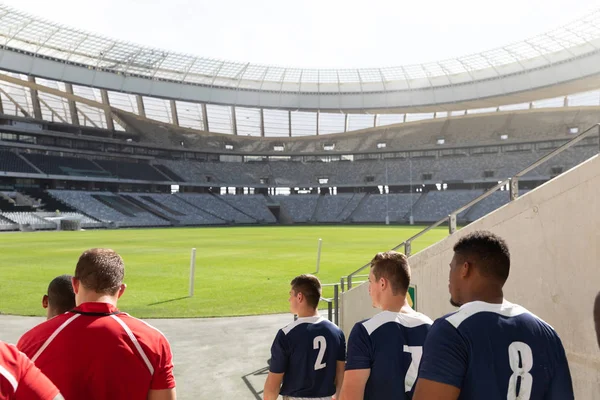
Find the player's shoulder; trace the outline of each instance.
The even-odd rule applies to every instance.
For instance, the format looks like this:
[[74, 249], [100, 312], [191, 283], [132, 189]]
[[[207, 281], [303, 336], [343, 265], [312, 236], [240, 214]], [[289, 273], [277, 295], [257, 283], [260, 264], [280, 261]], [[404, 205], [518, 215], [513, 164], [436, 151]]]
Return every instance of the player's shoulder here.
[[[78, 315], [67, 312], [63, 314], [56, 316], [35, 326], [20, 337], [19, 344], [26, 342], [35, 342], [40, 340], [44, 341], [68, 321], [70, 321], [73, 316]], [[20, 344], [18, 347], [20, 348]]]
[[142, 320], [125, 313], [121, 313], [114, 316], [116, 320], [123, 329], [129, 330], [138, 337], [141, 338], [148, 339], [149, 341], [168, 342], [168, 340], [164, 334], [158, 329], [152, 325]]
[[361, 321], [356, 324], [358, 326], [362, 326], [369, 335], [388, 323], [393, 323], [398, 324], [406, 328], [415, 328], [423, 326], [431, 326], [433, 322], [430, 318], [423, 314], [415, 311], [409, 313], [386, 311], [382, 311], [371, 318]]
[[312, 317], [306, 317], [298, 318], [284, 327], [279, 330], [283, 335], [287, 335], [299, 328], [305, 328], [310, 325], [319, 324], [319, 326], [322, 326], [331, 328], [331, 326], [335, 327], [336, 329], [340, 329], [325, 318], [321, 316], [316, 316]]
[[3, 342], [0, 342], [0, 366], [4, 366], [14, 364], [22, 357], [25, 357], [14, 345]]
[[474, 301], [463, 305], [455, 312], [445, 315], [439, 319], [444, 320], [458, 330], [466, 321], [470, 321], [484, 317], [491, 313], [502, 317], [511, 318], [517, 317], [526, 322], [543, 326], [554, 332], [554, 328], [524, 307], [520, 305], [505, 300], [500, 304], [495, 304], [478, 301]]

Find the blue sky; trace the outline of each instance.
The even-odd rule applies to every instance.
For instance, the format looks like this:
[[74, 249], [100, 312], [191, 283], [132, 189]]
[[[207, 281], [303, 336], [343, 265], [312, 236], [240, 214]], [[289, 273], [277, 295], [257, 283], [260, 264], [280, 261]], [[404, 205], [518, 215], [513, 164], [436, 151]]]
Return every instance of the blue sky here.
[[262, 0], [258, 1], [220, 0], [216, 1], [162, 0], [2, 0], [5, 4], [52, 21], [111, 37], [151, 46], [203, 56], [238, 61], [302, 67], [375, 67], [427, 62], [476, 52], [507, 44], [550, 30], [582, 16], [600, 6], [597, 0], [504, 0], [500, 2], [473, 0], [438, 1], [380, 0], [359, 1], [345, 0]]

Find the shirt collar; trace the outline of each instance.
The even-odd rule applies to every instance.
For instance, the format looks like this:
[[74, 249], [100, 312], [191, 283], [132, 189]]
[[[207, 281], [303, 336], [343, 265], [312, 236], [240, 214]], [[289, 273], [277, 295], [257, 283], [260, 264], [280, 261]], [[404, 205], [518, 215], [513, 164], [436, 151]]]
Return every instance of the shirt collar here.
[[105, 313], [109, 314], [111, 313], [118, 312], [118, 308], [112, 304], [99, 302], [87, 302], [83, 303], [73, 310], [88, 313]]

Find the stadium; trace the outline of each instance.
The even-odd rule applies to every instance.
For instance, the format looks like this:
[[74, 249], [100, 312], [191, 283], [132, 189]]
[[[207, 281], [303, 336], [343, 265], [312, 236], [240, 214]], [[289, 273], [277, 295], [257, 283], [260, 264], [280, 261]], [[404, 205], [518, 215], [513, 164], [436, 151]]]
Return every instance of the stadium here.
[[[416, 310], [435, 318], [452, 311], [447, 294], [448, 266], [456, 239], [474, 230], [489, 229], [507, 238], [515, 264], [505, 294], [551, 324], [561, 336], [571, 368], [576, 398], [600, 398], [599, 367], [591, 310], [597, 287], [600, 234], [600, 10], [551, 31], [489, 51], [429, 63], [380, 68], [346, 69], [308, 69], [219, 60], [142, 46], [73, 29], [0, 5], [0, 272], [1, 340], [16, 341], [25, 328], [40, 322], [39, 300], [53, 276], [71, 272], [78, 255], [90, 247], [112, 247], [125, 257], [129, 291], [121, 306], [132, 315], [150, 319], [167, 334], [173, 345], [179, 398], [260, 398], [269, 346], [275, 331], [293, 319], [285, 313], [290, 279], [299, 274], [316, 272], [325, 285], [320, 308], [347, 334], [356, 322], [374, 315], [365, 281], [367, 262], [377, 252], [394, 248], [407, 254], [413, 271], [409, 300]], [[193, 370], [196, 359], [214, 357], [218, 353], [239, 355], [239, 366], [205, 365], [197, 377]], [[264, 326], [247, 328], [244, 317], [259, 314]], [[190, 249], [197, 250], [195, 278], [190, 279]], [[222, 348], [221, 333], [238, 347]], [[227, 317], [183, 320], [188, 317]]]

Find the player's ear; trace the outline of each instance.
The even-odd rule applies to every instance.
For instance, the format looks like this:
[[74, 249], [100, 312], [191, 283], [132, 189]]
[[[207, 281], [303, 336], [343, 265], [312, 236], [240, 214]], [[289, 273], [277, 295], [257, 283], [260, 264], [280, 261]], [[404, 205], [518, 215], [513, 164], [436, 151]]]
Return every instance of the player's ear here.
[[79, 291], [79, 286], [80, 282], [77, 278], [73, 277], [71, 279], [72, 286], [75, 294], [77, 295]]
[[44, 295], [42, 299], [42, 305], [44, 309], [48, 308], [48, 295]]
[[123, 283], [120, 287], [117, 295], [117, 298], [120, 298], [123, 294], [125, 291], [127, 287], [127, 285]]
[[473, 264], [466, 260], [464, 260], [460, 265], [460, 275], [463, 279], [464, 278], [468, 277], [473, 271], [473, 267], [474, 268]]

